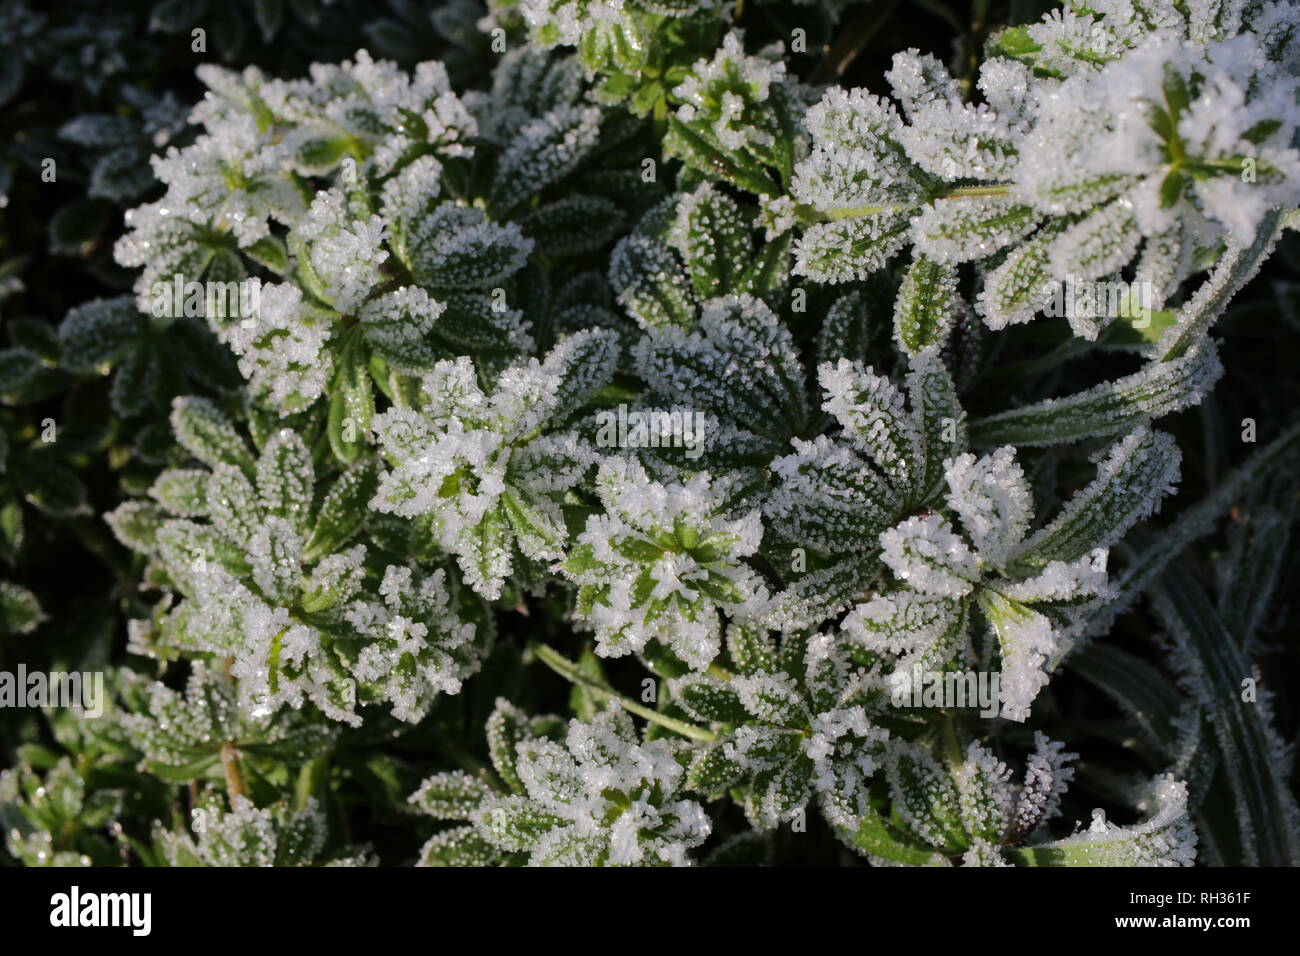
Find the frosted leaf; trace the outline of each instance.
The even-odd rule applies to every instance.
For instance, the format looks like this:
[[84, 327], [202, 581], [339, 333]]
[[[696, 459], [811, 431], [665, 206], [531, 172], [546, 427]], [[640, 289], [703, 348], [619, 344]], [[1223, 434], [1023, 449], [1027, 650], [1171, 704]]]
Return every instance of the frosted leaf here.
[[1009, 443], [1018, 446], [1059, 444], [1126, 431], [1200, 402], [1223, 372], [1214, 341], [1203, 338], [1183, 356], [1165, 362], [1153, 361], [1135, 373], [1067, 397], [1048, 400], [988, 417], [971, 424], [972, 441], [981, 444]]
[[209, 121], [207, 133], [199, 136], [192, 145], [181, 151], [174, 146], [152, 160], [153, 172], [168, 188], [166, 206], [194, 224], [232, 232], [241, 246], [247, 247], [267, 235], [269, 218], [290, 226], [303, 214], [303, 202], [289, 179], [279, 174], [288, 157], [284, 145], [274, 143], [258, 129], [252, 116], [231, 115]]
[[461, 771], [446, 771], [427, 778], [409, 798], [407, 802], [437, 819], [469, 820], [473, 812], [492, 791], [482, 779]]
[[1067, 224], [1062, 221], [1044, 227], [1027, 241], [1011, 251], [1004, 261], [986, 276], [984, 286], [976, 300], [976, 310], [989, 328], [999, 331], [1009, 325], [1028, 322], [1050, 300], [1052, 293], [1051, 250], [1056, 238]]
[[1011, 866], [1003, 858], [998, 847], [994, 844], [981, 840], [975, 840], [962, 856], [962, 865], [984, 867]]
[[312, 268], [323, 283], [323, 291], [331, 305], [338, 311], [344, 313], [353, 311], [380, 280], [380, 267], [389, 256], [383, 246], [386, 236], [384, 221], [378, 214], [363, 218], [351, 209], [344, 194], [335, 188], [317, 193], [306, 218], [295, 232], [307, 241]]
[[207, 487], [209, 473], [200, 469], [167, 469], [161, 472], [150, 489], [148, 494], [173, 514], [188, 517], [202, 516], [207, 513]]
[[927, 349], [939, 347], [946, 341], [958, 309], [964, 307], [957, 292], [957, 272], [953, 266], [929, 260], [919, 251], [914, 254], [912, 263], [899, 286], [894, 313], [894, 337], [899, 346], [911, 357]]
[[343, 618], [365, 642], [351, 669], [363, 689], [391, 706], [393, 716], [414, 724], [425, 716], [437, 695], [459, 693], [464, 679], [477, 672], [482, 648], [476, 644], [474, 626], [459, 619], [451, 605], [444, 571], [440, 568], [431, 575], [420, 575], [408, 567], [387, 567], [375, 599], [354, 601], [344, 609]]
[[671, 403], [689, 407], [702, 406], [742, 427], [781, 441], [795, 432], [807, 417], [802, 368], [789, 330], [762, 300], [746, 295], [731, 295], [707, 302], [694, 331], [668, 325], [650, 328], [634, 352], [639, 372], [654, 392]]
[[668, 246], [654, 238], [633, 234], [619, 241], [610, 259], [609, 280], [618, 297], [618, 304], [644, 328], [671, 323], [689, 325], [695, 317], [696, 305], [687, 276]]
[[[373, 427], [392, 467], [382, 475], [372, 508], [406, 517], [429, 515], [440, 546], [456, 555], [469, 585], [489, 600], [499, 596], [506, 576], [512, 572], [515, 543], [536, 558], [560, 559], [567, 536], [559, 510], [559, 495], [578, 482], [590, 463], [590, 456], [571, 441], [557, 441], [541, 433], [558, 425], [610, 379], [618, 352], [614, 334], [594, 330], [573, 335], [555, 347], [544, 361], [504, 369], [490, 395], [479, 389], [473, 364], [467, 357], [439, 362], [423, 381], [427, 403], [420, 413], [396, 407], [376, 417]], [[557, 451], [564, 456], [549, 466], [540, 459]]]
[[704, 299], [720, 296], [737, 289], [741, 274], [750, 261], [749, 226], [737, 205], [713, 185], [706, 183], [679, 200], [668, 237], [673, 246], [682, 254], [696, 293]]
[[819, 436], [813, 442], [792, 439], [794, 453], [773, 460], [771, 467], [779, 483], [763, 500], [763, 509], [773, 527], [783, 538], [822, 550], [835, 552], [863, 550], [890, 522], [894, 514], [892, 504], [897, 494], [870, 462], [850, 448], [835, 444], [826, 436]]
[[357, 312], [367, 340], [379, 355], [391, 365], [405, 371], [422, 371], [434, 366], [442, 351], [428, 341], [427, 336], [447, 306], [430, 297], [425, 290], [417, 286], [404, 286], [396, 290], [371, 298]]
[[249, 560], [252, 567], [253, 580], [262, 594], [275, 603], [289, 603], [296, 595], [300, 582], [300, 563], [304, 540], [284, 518], [269, 516], [264, 524], [254, 530], [247, 542]]
[[487, 798], [471, 818], [480, 837], [503, 850], [529, 853], [529, 865], [690, 865], [687, 851], [703, 843], [712, 827], [700, 804], [679, 797], [685, 773], [666, 740], [639, 741], [627, 713], [617, 708], [599, 713], [590, 723], [571, 720], [564, 745], [545, 740], [523, 740], [516, 746], [518, 774], [525, 796]]
[[1014, 60], [992, 57], [981, 62], [977, 84], [989, 106], [997, 112], [1009, 118], [1014, 117], [1018, 124], [1023, 118], [1033, 77], [1031, 71], [1024, 64]]
[[443, 204], [415, 220], [402, 222], [408, 257], [407, 263], [417, 283], [451, 289], [483, 289], [499, 285], [520, 269], [533, 248], [533, 242], [513, 223], [499, 224], [490, 222], [481, 210], [466, 206]]
[[511, 209], [546, 187], [568, 176], [596, 147], [599, 137], [602, 111], [594, 106], [567, 106], [551, 111], [521, 127], [499, 160], [492, 195], [495, 207], [504, 210]]
[[961, 603], [945, 597], [934, 597], [906, 590], [873, 597], [853, 609], [842, 622], [841, 629], [851, 642], [868, 650], [895, 658], [894, 673], [908, 679], [917, 665], [925, 672], [939, 670], [949, 661], [959, 656], [965, 649], [967, 619]]
[[924, 453], [915, 423], [905, 407], [903, 395], [891, 382], [856, 363], [842, 359], [834, 366], [826, 364], [818, 368], [818, 380], [826, 396], [821, 408], [835, 417], [844, 430], [844, 435], [870, 457], [887, 477], [899, 487], [904, 487], [913, 479], [917, 463], [924, 460]]
[[240, 709], [234, 684], [218, 670], [213, 670], [201, 662], [195, 662], [182, 691], [175, 691], [161, 682], [149, 682], [139, 679], [139, 705], [128, 712], [120, 712], [115, 718], [132, 744], [148, 761], [179, 768], [205, 758], [215, 762], [222, 747], [227, 741], [238, 740], [250, 745], [275, 746], [281, 749], [293, 747], [296, 753], [310, 755], [324, 750], [332, 741], [334, 731], [292, 712], [273, 716], [266, 713], [251, 715]]
[[890, 741], [886, 756], [885, 771], [894, 810], [911, 831], [933, 846], [940, 847], [961, 842], [959, 796], [950, 776], [933, 756], [920, 747], [895, 739]]
[[943, 263], [959, 263], [987, 257], [1029, 234], [1039, 222], [1039, 214], [1031, 207], [1006, 197], [987, 197], [952, 199], [927, 205], [912, 222], [913, 240], [920, 251], [933, 260]]
[[119, 297], [111, 299], [95, 299], [69, 311], [59, 327], [59, 341], [62, 348], [62, 364], [71, 371], [89, 373], [116, 361], [135, 345], [143, 329], [144, 318], [129, 297]]
[[893, 55], [892, 69], [885, 74], [895, 98], [899, 101], [913, 123], [918, 111], [934, 103], [960, 102], [961, 94], [957, 82], [941, 62], [929, 54], [921, 54], [914, 48]]
[[365, 577], [365, 550], [363, 546], [357, 545], [345, 551], [331, 554], [319, 561], [302, 585], [302, 603], [304, 610], [314, 613], [342, 605], [357, 596], [362, 589]]
[[178, 397], [173, 402], [170, 423], [178, 441], [195, 458], [213, 468], [225, 464], [237, 466], [251, 477], [253, 470], [253, 460], [246, 444], [227, 417], [208, 399], [196, 397]]
[[1004, 597], [989, 589], [981, 589], [978, 593], [979, 604], [991, 626], [997, 635], [1001, 656], [1000, 698], [1002, 718], [1019, 722], [1027, 719], [1032, 702], [1050, 677], [1043, 669], [1055, 652], [1059, 637], [1046, 617], [1027, 606]]
[[1105, 569], [1106, 549], [1094, 549], [1089, 555], [1067, 563], [1059, 560], [1050, 561], [1037, 575], [1003, 586], [1002, 593], [1007, 597], [1020, 602], [1049, 602], [1055, 604], [1076, 603], [1086, 598], [1107, 597], [1111, 594]]
[[809, 156], [798, 163], [790, 190], [796, 200], [823, 211], [854, 210], [917, 199], [921, 188], [898, 141], [903, 126], [892, 105], [860, 89], [848, 91], [832, 86], [808, 113], [804, 120], [813, 138], [813, 147]]
[[967, 445], [966, 414], [958, 398], [956, 385], [939, 348], [929, 348], [909, 356], [909, 369], [906, 380], [914, 420], [922, 439], [923, 451], [920, 457], [923, 461], [914, 470], [912, 497], [915, 502], [928, 502], [934, 499], [945, 479], [945, 461]]
[[1105, 206], [1067, 229], [1053, 241], [1048, 251], [1049, 268], [1054, 276], [1082, 281], [1098, 279], [1115, 272], [1131, 258], [1137, 249], [1140, 238], [1129, 203], [1122, 199]]
[[784, 80], [784, 64], [781, 60], [747, 55], [736, 32], [729, 32], [711, 60], [702, 59], [696, 62], [672, 93], [680, 103], [676, 112], [677, 119], [686, 124], [702, 124], [725, 149], [738, 150], [746, 146], [772, 147], [781, 131], [763, 105], [768, 99], [771, 88]]
[[733, 519], [723, 511], [723, 495], [705, 472], [682, 485], [653, 482], [638, 463], [619, 458], [602, 462], [595, 483], [605, 514], [592, 516], [560, 570], [579, 587], [577, 615], [595, 627], [598, 655], [619, 656], [642, 649], [652, 639], [662, 642], [693, 668], [704, 669], [718, 652], [720, 640], [719, 610], [744, 617], [759, 612], [768, 599], [760, 577], [742, 560], [756, 552], [763, 533], [757, 510]]
[[254, 391], [285, 414], [305, 408], [323, 394], [333, 369], [333, 358], [329, 346], [334, 337], [334, 313], [313, 306], [304, 301], [302, 291], [296, 286], [285, 283], [265, 284], [260, 291], [257, 314], [252, 321], [235, 323], [218, 333], [237, 356], [240, 370]]
[[1028, 529], [1032, 511], [1030, 491], [1022, 469], [1016, 460], [1014, 447], [1004, 446], [978, 459], [968, 453], [944, 463], [948, 488], [947, 503], [959, 516], [972, 542], [982, 558], [998, 568], [1003, 566]]
[[769, 675], [756, 675], [736, 678], [731, 683], [742, 705], [755, 718], [764, 723], [787, 728], [799, 727], [808, 722], [811, 717], [804, 705], [799, 690], [791, 679], [783, 673]]
[[266, 516], [253, 483], [236, 467], [220, 463], [213, 471], [208, 483], [209, 501], [208, 512], [213, 528], [238, 547], [247, 548], [254, 534], [265, 527]]
[[[850, 554], [827, 567], [813, 570], [787, 581], [785, 589], [774, 595], [769, 606], [757, 619], [767, 627], [785, 632], [813, 629], [844, 611], [870, 586], [880, 566], [876, 560], [863, 560], [862, 554]], [[872, 540], [867, 536], [856, 540]]]
[[1015, 140], [1015, 132], [1007, 121], [983, 103], [977, 106], [956, 101], [943, 100], [932, 102], [912, 112], [911, 123], [899, 131], [899, 139], [911, 161], [931, 175], [951, 183], [969, 179], [1000, 180], [1009, 178], [1018, 167], [1018, 151]]
[[314, 470], [309, 452], [296, 432], [288, 429], [280, 429], [265, 443], [257, 463], [257, 489], [261, 507], [270, 515], [286, 519], [299, 531], [304, 531], [310, 514], [314, 484]]
[[708, 793], [739, 785], [746, 787], [745, 812], [754, 827], [771, 828], [789, 820], [814, 798], [827, 818], [838, 826], [852, 829], [869, 804], [868, 784], [879, 767], [888, 733], [872, 721], [883, 692], [875, 675], [854, 669], [843, 644], [831, 635], [817, 635], [787, 660], [802, 676], [797, 679], [776, 668], [777, 662], [758, 655], [748, 673], [721, 686], [693, 676], [672, 683], [673, 694], [703, 719], [726, 726], [715, 743], [693, 755], [688, 776], [691, 787]]
[[257, 808], [247, 797], [236, 795], [229, 810], [225, 812], [214, 805], [197, 807], [195, 812], [203, 815], [203, 826], [195, 828], [194, 834], [159, 831], [156, 835], [164, 856], [173, 866], [192, 865], [223, 867], [261, 867], [310, 865], [325, 846], [326, 830], [325, 816], [314, 799], [309, 799], [303, 810], [293, 811], [283, 804], [265, 808]]
[[897, 577], [923, 593], [939, 596], [961, 597], [969, 593], [979, 579], [979, 560], [946, 520], [936, 515], [909, 518], [880, 535], [881, 557]]
[[1108, 821], [1094, 821], [1091, 827], [1066, 838], [1042, 844], [1019, 851], [1032, 860], [1050, 865], [1133, 866], [1191, 866], [1195, 862], [1197, 837], [1188, 811], [1186, 784], [1169, 776], [1155, 777], [1139, 804], [1139, 808], [1147, 812], [1146, 820], [1130, 826], [1120, 826]]
[[1065, 765], [1079, 755], [1063, 751], [1063, 743], [1049, 741], [1041, 732], [1035, 731], [1035, 750], [1027, 760], [1024, 781], [1016, 802], [1014, 816], [1008, 836], [1015, 838], [1029, 835], [1042, 824], [1060, 815], [1060, 800], [1074, 776], [1074, 768]]
[[1013, 795], [1010, 783], [1011, 771], [988, 750], [973, 742], [969, 746], [961, 765], [954, 770], [953, 777], [956, 786], [962, 825], [966, 833], [974, 837], [976, 846], [980, 841], [995, 842], [1000, 840], [1012, 819]]
[[864, 279], [884, 266], [908, 242], [909, 220], [904, 210], [886, 210], [831, 222], [813, 224], [796, 240], [794, 246], [795, 260], [794, 273], [822, 283], [834, 284]]
[[1022, 565], [1040, 566], [1049, 561], [1075, 561], [1095, 549], [1109, 548], [1134, 524], [1154, 512], [1163, 496], [1173, 491], [1179, 476], [1180, 452], [1170, 435], [1143, 426], [1110, 447], [1099, 465], [1095, 480], [1073, 496], [1054, 520], [1031, 537], [1016, 553], [1016, 561]]

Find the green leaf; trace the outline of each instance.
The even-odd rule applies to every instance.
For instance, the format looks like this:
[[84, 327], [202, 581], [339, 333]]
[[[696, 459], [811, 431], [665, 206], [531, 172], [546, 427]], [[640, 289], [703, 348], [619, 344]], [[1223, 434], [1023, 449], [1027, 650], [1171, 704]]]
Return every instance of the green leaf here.
[[1178, 479], [1181, 455], [1171, 436], [1144, 426], [1112, 446], [1099, 466], [1096, 479], [1070, 499], [1056, 518], [1024, 543], [1013, 557], [1013, 567], [1022, 570], [1037, 570], [1054, 561], [1072, 562], [1097, 549], [1109, 548], [1135, 523], [1154, 511], [1163, 495], [1169, 493]]
[[1204, 339], [1182, 357], [1163, 362], [1152, 362], [1136, 373], [1071, 396], [1038, 403], [978, 420], [971, 425], [971, 444], [985, 446], [1011, 444], [1015, 446], [1061, 444], [1128, 431], [1139, 425], [1198, 403], [1222, 373], [1214, 342]]
[[532, 801], [522, 797], [508, 797], [496, 801], [483, 809], [474, 823], [479, 834], [496, 846], [504, 850], [514, 852], [531, 850], [541, 837], [557, 827], [566, 825], [563, 819], [543, 809]]
[[275, 236], [268, 236], [261, 239], [244, 249], [243, 252], [256, 262], [279, 276], [287, 276], [290, 271], [289, 253], [284, 241]]
[[469, 820], [485, 798], [492, 794], [492, 790], [480, 779], [461, 771], [447, 771], [433, 776], [425, 780], [408, 801], [422, 812], [439, 819], [458, 820]]
[[1264, 213], [1254, 239], [1245, 247], [1233, 245], [1222, 256], [1209, 277], [1179, 312], [1175, 322], [1164, 334], [1152, 351], [1167, 363], [1183, 358], [1200, 348], [1204, 349], [1205, 333], [1224, 312], [1232, 298], [1254, 277], [1275, 246], [1282, 231], [1280, 208]]
[[894, 321], [896, 341], [908, 354], [915, 355], [923, 350], [942, 344], [950, 330], [957, 296], [957, 277], [955, 268], [931, 260], [918, 253], [903, 280], [896, 300]]
[[461, 826], [442, 831], [429, 840], [422, 848], [418, 865], [426, 867], [477, 867], [488, 866], [498, 862], [500, 853], [493, 845], [482, 838], [472, 826]]
[[331, 392], [327, 432], [330, 446], [336, 458], [345, 465], [353, 463], [365, 448], [375, 410], [374, 395], [368, 368], [369, 354], [354, 338], [338, 357]]
[[107, 226], [109, 214], [112, 208], [111, 204], [102, 199], [82, 198], [63, 205], [54, 214], [49, 223], [50, 251], [56, 255], [85, 256], [89, 254]]
[[181, 397], [174, 400], [171, 416], [172, 427], [179, 443], [197, 459], [214, 469], [223, 464], [235, 466], [251, 479], [255, 473], [255, 464], [248, 447], [227, 416], [208, 399], [196, 397]]
[[623, 227], [624, 213], [611, 201], [603, 197], [576, 194], [567, 196], [539, 207], [522, 220], [520, 224], [525, 235], [534, 240], [537, 249], [550, 258], [566, 258], [595, 252], [619, 235]]
[[712, 298], [738, 290], [741, 275], [751, 259], [749, 237], [750, 227], [733, 201], [707, 182], [678, 201], [670, 238], [685, 263], [696, 293], [702, 298]]
[[28, 589], [10, 581], [0, 581], [0, 634], [26, 634], [34, 630], [46, 618], [35, 595]]
[[30, 382], [37, 374], [41, 367], [40, 359], [33, 353], [23, 348], [0, 349], [0, 394], [7, 394], [17, 391]]
[[157, 401], [161, 377], [155, 350], [150, 347], [139, 347], [127, 354], [114, 373], [110, 394], [110, 403], [114, 411], [124, 418], [141, 415], [155, 405]]
[[144, 320], [131, 297], [122, 296], [112, 299], [96, 299], [79, 306], [68, 313], [59, 327], [63, 366], [73, 372], [91, 373], [115, 361], [133, 347], [144, 328]]
[[617, 294], [619, 304], [644, 328], [668, 324], [690, 325], [694, 322], [696, 311], [695, 299], [681, 265], [669, 247], [655, 239], [646, 236], [632, 235], [621, 241], [615, 248], [611, 258], [609, 274], [611, 284]]
[[151, 553], [157, 545], [157, 536], [159, 530], [168, 517], [161, 509], [150, 503], [139, 501], [132, 501], [124, 503], [105, 517], [120, 541], [132, 549], [142, 553]]
[[368, 503], [376, 492], [378, 485], [377, 465], [373, 458], [367, 457], [357, 462], [339, 477], [326, 495], [318, 513], [315, 524], [304, 550], [304, 560], [312, 562], [340, 550], [361, 527], [368, 514]]
[[706, 675], [693, 675], [672, 682], [671, 686], [673, 697], [689, 714], [702, 721], [741, 724], [749, 719], [748, 713], [738, 694], [722, 680]]
[[1155, 589], [1155, 608], [1179, 652], [1177, 660], [1186, 683], [1193, 688], [1215, 742], [1236, 813], [1241, 859], [1227, 862], [1249, 866], [1300, 866], [1300, 811], [1289, 781], [1289, 748], [1273, 724], [1272, 709], [1267, 700], [1243, 692], [1243, 682], [1257, 672], [1234, 634], [1230, 634], [1201, 586], [1189, 572], [1176, 565], [1165, 571]]
[[314, 474], [310, 453], [297, 433], [286, 428], [275, 433], [265, 445], [257, 463], [256, 482], [260, 503], [269, 515], [286, 518], [297, 531], [306, 531], [311, 514]]
[[1009, 859], [1021, 866], [1123, 866], [1190, 865], [1195, 855], [1196, 834], [1187, 813], [1186, 786], [1171, 779], [1157, 777], [1138, 805], [1148, 811], [1148, 817], [1140, 823], [1125, 827], [1106, 824], [1099, 832], [1089, 828], [1064, 839], [1032, 847], [1010, 848], [1006, 852]]
[[874, 810], [868, 809], [863, 815], [858, 830], [853, 835], [853, 841], [856, 846], [871, 856], [897, 863], [914, 866], [947, 865], [946, 859], [930, 847], [891, 825]]
[[90, 509], [85, 485], [75, 471], [59, 460], [49, 451], [36, 450], [26, 454], [11, 465], [15, 482], [21, 489], [27, 501], [51, 517], [65, 518], [88, 514]]
[[763, 166], [742, 150], [727, 150], [700, 129], [682, 122], [675, 115], [668, 119], [669, 133], [666, 143], [669, 150], [683, 159], [687, 164], [708, 175], [723, 179], [744, 190], [759, 195], [774, 195], [779, 191]]

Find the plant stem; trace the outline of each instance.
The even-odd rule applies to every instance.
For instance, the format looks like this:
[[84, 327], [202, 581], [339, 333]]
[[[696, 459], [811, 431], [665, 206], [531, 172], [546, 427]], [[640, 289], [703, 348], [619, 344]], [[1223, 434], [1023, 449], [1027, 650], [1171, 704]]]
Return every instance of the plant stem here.
[[608, 699], [616, 700], [627, 711], [691, 739], [707, 742], [716, 741], [716, 735], [710, 731], [668, 716], [645, 706], [607, 687], [580, 671], [576, 665], [545, 644], [535, 643], [529, 646], [542, 662], [566, 679]]
[[233, 805], [236, 796], [247, 796], [246, 786], [240, 765], [238, 752], [233, 742], [227, 741], [221, 746], [220, 757], [225, 775], [228, 795]]

